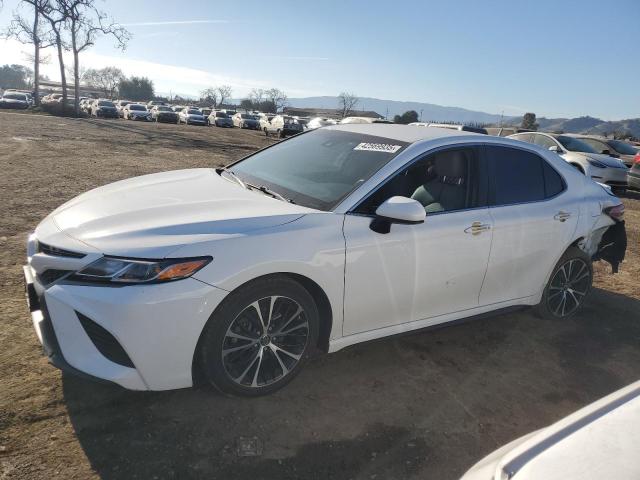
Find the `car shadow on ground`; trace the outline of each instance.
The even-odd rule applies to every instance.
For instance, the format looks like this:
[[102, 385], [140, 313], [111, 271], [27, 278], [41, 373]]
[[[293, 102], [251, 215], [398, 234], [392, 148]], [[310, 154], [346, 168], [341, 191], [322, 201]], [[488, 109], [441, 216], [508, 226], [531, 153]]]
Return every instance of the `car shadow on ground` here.
[[[467, 468], [495, 448], [519, 436], [542, 427], [637, 379], [640, 368], [640, 301], [596, 288], [579, 317], [561, 322], [541, 319], [528, 310], [355, 346], [312, 360], [296, 380], [275, 395], [256, 399], [230, 398], [205, 388], [163, 392], [129, 392], [118, 387], [88, 382], [64, 375], [63, 390], [69, 416], [78, 439], [94, 470], [103, 478], [321, 479], [364, 478], [458, 478]], [[239, 446], [248, 446], [244, 456], [239, 455]]]

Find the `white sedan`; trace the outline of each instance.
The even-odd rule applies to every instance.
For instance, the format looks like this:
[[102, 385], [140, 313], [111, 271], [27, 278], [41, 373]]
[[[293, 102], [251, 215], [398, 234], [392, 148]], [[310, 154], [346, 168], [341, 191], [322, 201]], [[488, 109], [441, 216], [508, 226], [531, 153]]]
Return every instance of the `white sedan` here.
[[166, 172], [124, 180], [84, 193], [56, 209], [40, 223], [28, 240], [28, 263], [24, 268], [33, 325], [52, 363], [60, 367], [136, 390], [164, 390], [191, 386], [200, 377], [227, 393], [258, 396], [275, 391], [294, 378], [313, 349], [331, 353], [353, 344], [516, 306], [534, 305], [542, 315], [559, 319], [575, 314], [592, 286], [592, 257], [604, 258], [616, 266], [624, 255], [626, 242], [621, 201], [548, 150], [513, 140], [441, 129], [382, 124], [355, 124], [320, 128], [265, 148], [225, 168], [207, 168]]

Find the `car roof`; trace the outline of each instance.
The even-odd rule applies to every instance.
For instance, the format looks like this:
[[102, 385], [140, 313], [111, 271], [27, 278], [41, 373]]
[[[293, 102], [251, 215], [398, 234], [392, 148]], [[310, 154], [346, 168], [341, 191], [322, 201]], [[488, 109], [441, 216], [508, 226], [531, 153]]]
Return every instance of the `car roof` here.
[[363, 134], [387, 138], [408, 143], [413, 143], [424, 140], [429, 140], [447, 137], [465, 137], [471, 135], [481, 135], [476, 133], [456, 130], [433, 127], [426, 128], [422, 126], [405, 125], [381, 123], [367, 123], [365, 124], [344, 124], [328, 126], [323, 128], [331, 130], [336, 130]]

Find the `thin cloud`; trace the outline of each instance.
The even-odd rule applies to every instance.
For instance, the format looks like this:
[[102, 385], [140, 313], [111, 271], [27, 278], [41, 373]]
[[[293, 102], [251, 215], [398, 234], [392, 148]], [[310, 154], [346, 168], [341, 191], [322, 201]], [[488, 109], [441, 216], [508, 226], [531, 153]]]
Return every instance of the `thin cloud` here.
[[156, 26], [179, 25], [204, 24], [224, 24], [230, 22], [226, 20], [184, 20], [182, 21], [164, 21], [148, 22], [126, 23], [120, 24], [125, 27], [148, 26]]
[[327, 61], [331, 59], [328, 57], [305, 56], [267, 56], [264, 58], [279, 60], [302, 61]]

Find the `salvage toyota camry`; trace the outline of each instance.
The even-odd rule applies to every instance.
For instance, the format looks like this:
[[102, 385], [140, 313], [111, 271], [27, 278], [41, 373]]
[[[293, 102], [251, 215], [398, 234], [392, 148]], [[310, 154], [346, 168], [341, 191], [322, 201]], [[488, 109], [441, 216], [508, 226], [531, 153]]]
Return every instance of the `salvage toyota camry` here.
[[226, 167], [171, 171], [119, 181], [82, 194], [56, 209], [38, 225], [28, 241], [28, 262], [24, 269], [33, 324], [51, 362], [60, 368], [137, 390], [161, 390], [188, 387], [201, 379], [228, 393], [254, 396], [273, 392], [292, 380], [313, 351], [333, 352], [352, 344], [516, 306], [534, 306], [542, 315], [561, 320], [574, 314], [583, 303], [592, 283], [592, 259], [604, 258], [617, 268], [626, 247], [622, 204], [607, 188], [584, 176], [551, 151], [509, 139], [441, 129], [381, 124], [355, 124], [320, 128], [266, 148]]

